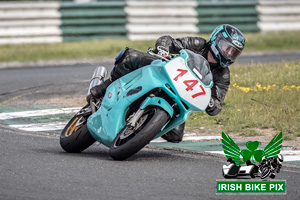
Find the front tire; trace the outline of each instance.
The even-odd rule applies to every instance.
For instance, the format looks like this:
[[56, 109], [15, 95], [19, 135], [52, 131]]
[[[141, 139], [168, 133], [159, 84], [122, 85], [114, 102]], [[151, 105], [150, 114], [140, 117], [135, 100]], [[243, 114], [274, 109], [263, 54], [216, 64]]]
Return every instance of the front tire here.
[[271, 171], [269, 167], [266, 167], [262, 169], [261, 175], [261, 179], [263, 179], [267, 178], [270, 174]]
[[148, 107], [140, 119], [139, 129], [132, 131], [126, 126], [121, 130], [112, 143], [109, 150], [109, 154], [113, 159], [118, 160], [123, 160], [128, 158], [139, 151], [151, 141], [161, 130], [167, 122], [169, 118], [169, 115], [162, 108], [158, 107]]
[[62, 132], [60, 138], [60, 144], [63, 149], [67, 152], [72, 153], [79, 153], [81, 152], [90, 146], [96, 141], [91, 135], [88, 130], [86, 122], [80, 126], [76, 126], [76, 124], [80, 118], [81, 117], [75, 116], [74, 116], [65, 127]]

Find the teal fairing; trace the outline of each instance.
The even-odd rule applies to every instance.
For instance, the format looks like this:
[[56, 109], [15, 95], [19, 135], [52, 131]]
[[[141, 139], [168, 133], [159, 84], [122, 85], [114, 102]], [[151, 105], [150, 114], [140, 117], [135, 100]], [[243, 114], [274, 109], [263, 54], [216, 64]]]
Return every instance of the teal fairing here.
[[[168, 62], [164, 62], [160, 60], [155, 60], [149, 65], [136, 70], [114, 81], [107, 89], [100, 108], [88, 118], [87, 126], [89, 131], [94, 138], [105, 145], [109, 147], [116, 136], [126, 125], [126, 114], [131, 104], [144, 97], [144, 103], [139, 107], [142, 109], [148, 106], [159, 106], [168, 113], [170, 119], [160, 132], [156, 136], [156, 138], [161, 136], [175, 127], [186, 121], [191, 112], [200, 111], [205, 111], [198, 108], [177, 94], [179, 93], [174, 86], [170, 77], [165, 68], [166, 64], [173, 62], [175, 58]], [[213, 85], [212, 78], [207, 61], [200, 55], [187, 50], [180, 50], [180, 57], [184, 59], [186, 64], [184, 65], [188, 65], [195, 78], [202, 84], [207, 92], [209, 90], [209, 95], [208, 99], [210, 99], [210, 89]], [[155, 89], [155, 88], [159, 88], [172, 99], [177, 105], [180, 111], [178, 116], [173, 116], [173, 107], [166, 100], [161, 97], [156, 97], [151, 100], [151, 96], [145, 97], [146, 94]], [[193, 71], [194, 67], [202, 77], [197, 77]]]

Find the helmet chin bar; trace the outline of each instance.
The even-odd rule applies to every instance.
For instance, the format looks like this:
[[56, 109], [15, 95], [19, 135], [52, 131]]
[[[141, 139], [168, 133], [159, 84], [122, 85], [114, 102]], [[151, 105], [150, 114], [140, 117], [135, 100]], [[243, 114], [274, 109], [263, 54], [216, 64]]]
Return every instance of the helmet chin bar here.
[[211, 53], [214, 58], [217, 62], [218, 63], [224, 68], [228, 67], [229, 63], [228, 62], [224, 63], [222, 59], [222, 56], [218, 50], [213, 43], [212, 45], [211, 43], [210, 48], [210, 49], [212, 53]]
[[216, 56], [220, 53], [219, 52], [213, 43], [211, 46], [211, 49], [214, 55]]
[[212, 64], [219, 64], [219, 63], [215, 58], [213, 54], [211, 49], [209, 47], [208, 49], [207, 52], [208, 50], [207, 55], [207, 61]]

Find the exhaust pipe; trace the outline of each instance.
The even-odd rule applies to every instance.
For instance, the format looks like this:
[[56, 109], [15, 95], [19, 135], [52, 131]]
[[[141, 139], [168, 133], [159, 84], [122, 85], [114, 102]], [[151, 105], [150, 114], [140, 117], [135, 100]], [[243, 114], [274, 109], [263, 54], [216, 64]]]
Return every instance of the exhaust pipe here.
[[107, 72], [106, 68], [101, 66], [102, 67], [97, 67], [94, 71], [92, 78], [90, 82], [90, 85], [87, 93], [87, 97], [86, 98], [87, 102], [90, 102], [91, 96], [91, 91], [90, 93], [91, 88], [95, 87], [95, 86], [99, 85], [104, 82], [104, 80], [107, 74]]

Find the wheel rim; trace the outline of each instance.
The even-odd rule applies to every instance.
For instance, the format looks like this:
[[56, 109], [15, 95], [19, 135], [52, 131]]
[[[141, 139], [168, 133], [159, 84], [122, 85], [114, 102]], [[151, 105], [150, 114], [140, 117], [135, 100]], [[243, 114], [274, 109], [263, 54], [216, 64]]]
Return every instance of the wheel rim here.
[[122, 130], [122, 134], [119, 137], [114, 144], [115, 147], [118, 147], [124, 144], [137, 134], [143, 127], [144, 124], [147, 123], [148, 120], [151, 119], [155, 112], [155, 109], [151, 109], [147, 111], [146, 111], [138, 121], [136, 127], [132, 128], [131, 128], [127, 126]]
[[77, 117], [69, 126], [65, 133], [65, 136], [68, 136], [66, 137], [70, 136], [84, 125], [82, 124], [81, 124], [77, 126], [77, 122], [81, 119], [81, 117]]
[[120, 134], [120, 139], [122, 139], [122, 140], [128, 137], [132, 134], [142, 126], [146, 120], [148, 116], [148, 114], [145, 114], [147, 115], [143, 115], [139, 120], [138, 118], [137, 125], [134, 127], [129, 127], [125, 128], [121, 135]]

